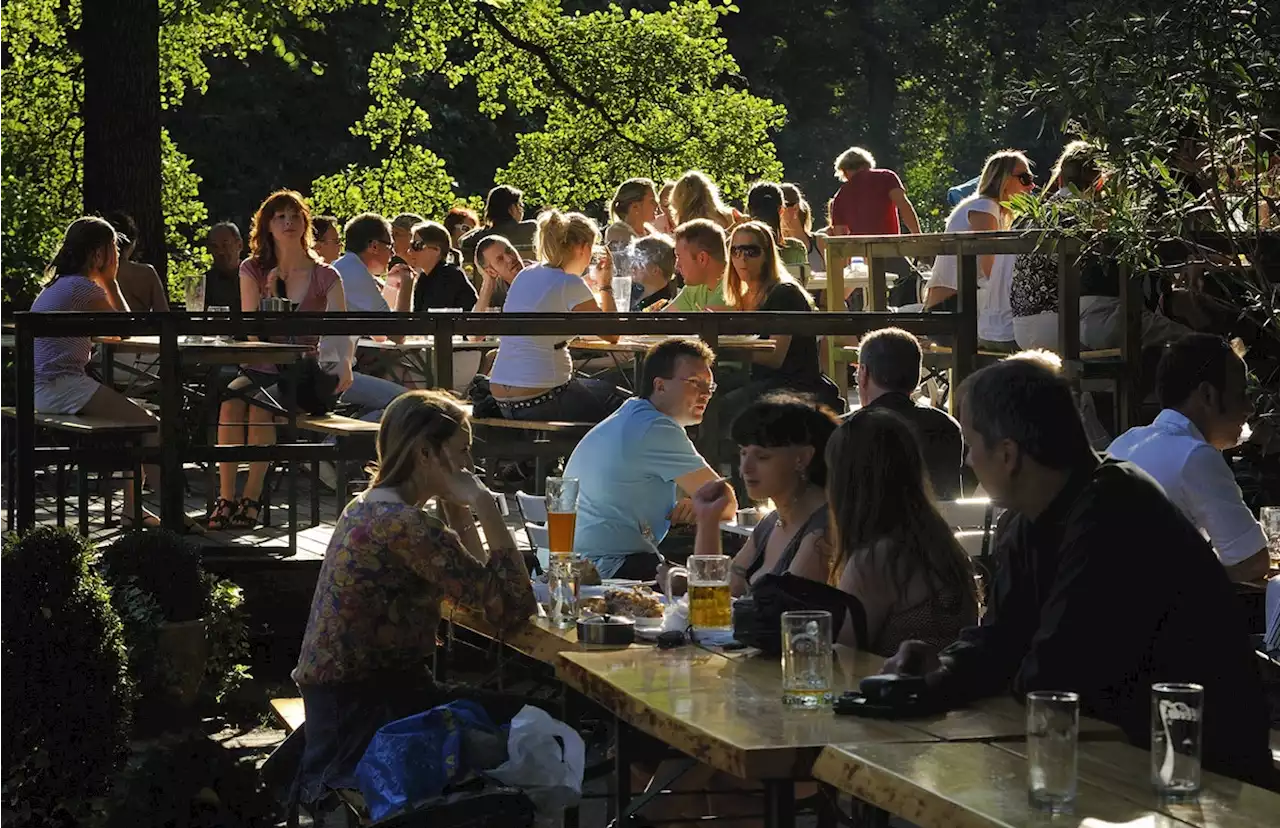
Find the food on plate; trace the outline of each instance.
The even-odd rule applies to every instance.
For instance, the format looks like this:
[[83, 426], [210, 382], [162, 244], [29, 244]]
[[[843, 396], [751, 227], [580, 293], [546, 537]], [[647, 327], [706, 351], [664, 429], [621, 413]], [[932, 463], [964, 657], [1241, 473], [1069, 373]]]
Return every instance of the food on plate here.
[[634, 618], [657, 618], [663, 616], [663, 606], [656, 593], [644, 586], [626, 589], [610, 589], [605, 592], [604, 599], [609, 613]]
[[589, 597], [580, 600], [580, 615], [603, 615], [609, 612], [606, 600], [602, 597]]
[[579, 569], [579, 586], [598, 586], [602, 584], [602, 579], [600, 573], [592, 562], [588, 560], [581, 560], [577, 562]]

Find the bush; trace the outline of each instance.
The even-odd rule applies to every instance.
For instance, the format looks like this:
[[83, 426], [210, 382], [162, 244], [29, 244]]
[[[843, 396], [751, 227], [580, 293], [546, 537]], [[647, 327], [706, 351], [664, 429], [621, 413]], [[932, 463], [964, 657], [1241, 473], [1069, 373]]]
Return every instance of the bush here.
[[2, 757], [4, 766], [4, 807], [25, 824], [42, 825], [77, 824], [89, 799], [103, 794], [109, 778], [127, 754], [133, 696], [121, 622], [111, 605], [105, 580], [89, 566], [93, 551], [88, 541], [70, 530], [40, 527], [19, 538], [11, 535], [4, 540], [0, 584], [0, 642], [4, 660]]
[[204, 617], [209, 605], [208, 591], [196, 548], [177, 533], [162, 529], [149, 529], [129, 532], [103, 551], [100, 562], [106, 580], [117, 590], [123, 586], [134, 587], [152, 599], [163, 620], [171, 622], [184, 622]]

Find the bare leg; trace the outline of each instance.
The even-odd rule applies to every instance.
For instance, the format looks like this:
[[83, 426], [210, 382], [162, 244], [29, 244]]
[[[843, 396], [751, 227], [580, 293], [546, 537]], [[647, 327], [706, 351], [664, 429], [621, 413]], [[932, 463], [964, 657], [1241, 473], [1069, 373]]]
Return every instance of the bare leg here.
[[[276, 441], [276, 420], [272, 413], [257, 406], [252, 406], [249, 412], [249, 422], [248, 441], [250, 445], [260, 446], [273, 445]], [[266, 461], [250, 463], [249, 474], [244, 490], [244, 497], [256, 501], [260, 501], [265, 478], [269, 465]]]
[[[158, 421], [156, 417], [113, 389], [101, 386], [79, 413], [88, 416], [100, 417], [121, 422], [156, 425]], [[124, 490], [124, 516], [130, 520], [135, 513], [135, 487], [132, 481], [132, 472], [127, 472], [125, 476], [129, 481]], [[156, 489], [160, 486], [159, 467], [151, 464], [143, 466], [144, 479], [149, 478]], [[142, 444], [149, 446], [160, 445], [157, 431], [143, 435]], [[144, 519], [149, 515], [154, 518], [150, 513], [144, 513]]]
[[[247, 404], [243, 399], [233, 398], [225, 401], [220, 405], [217, 432], [217, 440], [220, 445], [243, 445], [246, 441], [246, 432], [245, 419], [247, 415]], [[222, 462], [218, 464], [219, 484], [219, 497], [229, 501], [235, 501], [238, 462]]]

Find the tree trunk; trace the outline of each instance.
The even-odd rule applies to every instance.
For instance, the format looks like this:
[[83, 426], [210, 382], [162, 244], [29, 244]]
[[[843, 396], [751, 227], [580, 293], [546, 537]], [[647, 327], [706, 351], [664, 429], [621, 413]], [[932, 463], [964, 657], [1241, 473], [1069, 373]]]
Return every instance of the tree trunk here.
[[860, 125], [858, 131], [865, 136], [865, 145], [872, 150], [882, 167], [896, 167], [901, 158], [901, 151], [895, 136], [895, 120], [897, 100], [897, 68], [892, 45], [888, 40], [891, 34], [878, 20], [878, 0], [856, 0], [851, 5], [850, 10], [863, 55], [867, 94], [865, 123]]
[[160, 17], [158, 0], [94, 0], [82, 3], [83, 19], [80, 36], [84, 73], [84, 207], [87, 214], [121, 210], [131, 214], [139, 226], [137, 258], [152, 264], [166, 283], [167, 263], [164, 220], [161, 202], [161, 131], [159, 77], [159, 39]]

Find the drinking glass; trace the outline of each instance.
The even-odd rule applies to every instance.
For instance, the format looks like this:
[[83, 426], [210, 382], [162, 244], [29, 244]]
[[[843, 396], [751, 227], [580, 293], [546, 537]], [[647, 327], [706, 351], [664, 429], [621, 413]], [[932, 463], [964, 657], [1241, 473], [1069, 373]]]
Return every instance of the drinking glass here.
[[806, 708], [814, 708], [831, 704], [833, 700], [833, 664], [832, 617], [828, 611], [791, 611], [782, 613], [781, 622], [782, 646], [783, 699], [785, 705]]
[[685, 576], [688, 584], [689, 623], [696, 631], [727, 631], [732, 629], [731, 595], [730, 576], [732, 559], [725, 555], [691, 555], [685, 567], [672, 567], [668, 574], [668, 585], [679, 575]]
[[551, 557], [569, 559], [573, 556], [577, 506], [579, 494], [579, 482], [578, 478], [562, 477], [546, 477], [545, 500], [548, 521], [549, 549]]
[[633, 286], [633, 278], [629, 276], [616, 276], [611, 279], [615, 304], [617, 311], [625, 313], [630, 311], [631, 305], [631, 297]]
[[1077, 789], [1077, 746], [1079, 723], [1079, 695], [1073, 692], [1035, 691], [1026, 695], [1029, 801], [1032, 807], [1054, 813], [1071, 811], [1074, 807]]
[[186, 289], [185, 304], [187, 311], [197, 313], [202, 312], [205, 307], [206, 275], [201, 274], [188, 282]]
[[1191, 683], [1157, 683], [1152, 685], [1151, 781], [1159, 794], [1170, 797], [1193, 797], [1199, 792], [1201, 784], [1201, 756], [1203, 700], [1203, 686]]
[[1271, 506], [1260, 508], [1260, 521], [1268, 541], [1268, 550], [1271, 570], [1280, 569], [1280, 507]]
[[549, 618], [553, 625], [560, 628], [568, 628], [574, 626], [578, 617], [579, 568], [573, 560], [567, 557], [552, 559], [549, 564], [547, 581], [550, 598]]

